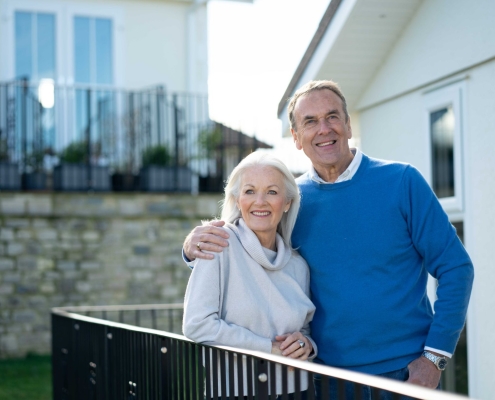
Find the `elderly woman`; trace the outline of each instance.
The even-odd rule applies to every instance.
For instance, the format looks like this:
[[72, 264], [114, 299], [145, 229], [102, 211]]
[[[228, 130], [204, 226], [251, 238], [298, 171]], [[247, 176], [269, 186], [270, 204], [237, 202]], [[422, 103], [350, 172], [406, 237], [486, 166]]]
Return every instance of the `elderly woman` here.
[[[186, 291], [183, 330], [185, 336], [197, 342], [236, 347], [282, 355], [303, 360], [314, 357], [316, 353], [316, 347], [309, 335], [309, 324], [316, 309], [309, 297], [309, 270], [305, 261], [291, 246], [291, 235], [298, 212], [300, 200], [298, 188], [292, 175], [282, 162], [267, 154], [255, 152], [243, 159], [230, 176], [226, 186], [221, 218], [227, 222], [224, 228], [230, 233], [229, 246], [221, 253], [214, 253], [214, 260], [195, 259], [194, 266]], [[289, 392], [294, 392], [294, 371], [289, 371]], [[277, 393], [281, 394], [281, 375], [278, 367], [277, 380]], [[307, 389], [307, 377], [302, 373], [301, 380], [303, 390]], [[248, 393], [238, 393], [236, 384], [235, 396], [242, 396]]]

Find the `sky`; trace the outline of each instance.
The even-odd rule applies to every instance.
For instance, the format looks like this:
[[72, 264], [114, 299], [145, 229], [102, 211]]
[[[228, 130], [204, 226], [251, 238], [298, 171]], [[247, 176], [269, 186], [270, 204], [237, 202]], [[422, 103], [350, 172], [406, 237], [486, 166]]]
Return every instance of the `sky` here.
[[309, 161], [302, 152], [297, 150], [291, 139], [282, 139], [281, 123], [277, 116], [277, 108], [288, 84], [316, 30], [325, 10], [330, 0], [254, 0], [251, 4], [212, 0], [208, 6], [209, 82], [210, 114], [212, 119], [251, 135], [256, 134], [257, 138], [275, 146], [275, 154], [286, 163], [293, 172], [304, 172], [310, 166]]

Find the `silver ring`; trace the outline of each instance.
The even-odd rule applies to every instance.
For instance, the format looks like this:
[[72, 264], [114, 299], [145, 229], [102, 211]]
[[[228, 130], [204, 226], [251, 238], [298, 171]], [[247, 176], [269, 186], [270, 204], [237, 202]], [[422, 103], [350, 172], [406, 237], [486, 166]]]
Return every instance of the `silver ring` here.
[[201, 248], [200, 243], [202, 242], [198, 242], [196, 246], [197, 246], [197, 249], [201, 251]]
[[300, 346], [300, 348], [304, 348], [306, 344], [305, 343], [305, 342], [301, 340], [297, 340]]

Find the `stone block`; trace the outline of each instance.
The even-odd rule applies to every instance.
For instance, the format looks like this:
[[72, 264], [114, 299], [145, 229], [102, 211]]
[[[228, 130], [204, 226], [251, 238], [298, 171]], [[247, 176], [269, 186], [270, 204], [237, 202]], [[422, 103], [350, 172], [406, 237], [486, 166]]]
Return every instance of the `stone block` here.
[[10, 283], [1, 283], [0, 286], [0, 295], [9, 295], [14, 293], [14, 285]]
[[90, 283], [86, 282], [77, 282], [76, 284], [76, 288], [78, 292], [84, 293], [88, 293], [92, 291], [93, 287]]
[[6, 255], [6, 249], [4, 244], [2, 243], [0, 243], [0, 257]]
[[32, 238], [33, 236], [33, 234], [31, 230], [25, 229], [19, 229], [17, 233], [16, 238], [20, 240], [27, 240]]
[[46, 308], [47, 301], [45, 297], [41, 296], [31, 296], [28, 300], [28, 304], [30, 307], [37, 308], [42, 308], [44, 312], [44, 308]]
[[24, 244], [17, 242], [11, 242], [7, 244], [7, 255], [12, 256], [17, 256], [23, 254], [25, 250], [25, 248]]
[[5, 271], [12, 270], [14, 269], [15, 263], [13, 259], [7, 258], [0, 258], [0, 271]]
[[36, 284], [20, 283], [19, 282], [16, 286], [16, 293], [19, 295], [31, 294], [36, 293], [38, 289]]
[[118, 203], [119, 207], [119, 214], [126, 216], [136, 216], [144, 214], [144, 200], [133, 198], [135, 199], [120, 199]]
[[79, 238], [79, 234], [78, 232], [63, 230], [60, 235], [63, 240], [78, 240]]
[[30, 226], [30, 222], [28, 219], [24, 218], [7, 218], [4, 223], [6, 227], [17, 228], [26, 228]]
[[82, 237], [83, 241], [88, 242], [95, 242], [99, 240], [100, 239], [100, 235], [99, 232], [95, 231], [85, 231], [84, 233], [83, 231]]
[[39, 289], [41, 293], [48, 294], [55, 293], [56, 289], [55, 284], [52, 282], [44, 282], [40, 285]]
[[139, 270], [134, 273], [134, 277], [136, 281], [141, 281], [150, 280], [152, 279], [154, 275], [151, 271], [145, 270]]
[[48, 228], [50, 225], [50, 220], [43, 218], [34, 218], [32, 221], [32, 226], [35, 228]]
[[39, 195], [28, 198], [27, 203], [27, 213], [30, 215], [51, 215], [53, 211], [52, 206], [52, 201], [50, 196], [42, 196]]
[[43, 254], [43, 245], [35, 241], [30, 241], [26, 243], [26, 253], [30, 255], [39, 255]]
[[32, 310], [18, 310], [13, 312], [13, 321], [16, 322], [30, 323], [36, 321], [37, 317], [36, 313]]
[[13, 229], [9, 228], [0, 228], [0, 240], [4, 240], [5, 241], [10, 240], [14, 240], [14, 233]]
[[57, 280], [61, 278], [61, 273], [56, 271], [46, 271], [43, 275], [44, 279], [47, 280]]
[[59, 292], [63, 294], [69, 294], [75, 290], [75, 286], [76, 282], [74, 279], [63, 279], [59, 281], [58, 286]]
[[17, 263], [19, 271], [20, 270], [25, 270], [23, 271], [30, 270], [36, 270], [37, 268], [37, 259], [34, 257], [29, 256], [25, 257], [19, 257]]
[[43, 241], [50, 241], [57, 240], [58, 238], [58, 233], [55, 229], [45, 228], [41, 228], [43, 229], [38, 229], [35, 234], [36, 234], [37, 239]]
[[149, 246], [141, 245], [136, 245], [138, 246], [134, 246], [133, 251], [135, 255], [149, 255], [150, 253], [150, 248]]
[[4, 354], [9, 355], [16, 354], [19, 348], [18, 344], [17, 335], [13, 334], [7, 334], [5, 335], [1, 335], [0, 338], [0, 348]]
[[19, 196], [15, 196], [11, 198], [4, 198], [0, 200], [0, 210], [3, 215], [24, 215], [26, 207], [26, 203], [25, 198]]
[[56, 265], [58, 270], [66, 271], [69, 270], [75, 270], [76, 268], [76, 262], [72, 261], [63, 260], [59, 260]]
[[99, 262], [85, 261], [83, 262], [81, 262], [80, 265], [81, 270], [97, 270], [100, 268], [100, 264]]
[[38, 266], [37, 266], [39, 271], [46, 271], [53, 270], [55, 266], [55, 263], [53, 259], [43, 258], [39, 258], [38, 261]]
[[2, 281], [6, 283], [17, 283], [21, 281], [21, 274], [17, 272], [11, 272], [13, 273], [7, 272], [3, 274], [3, 276]]

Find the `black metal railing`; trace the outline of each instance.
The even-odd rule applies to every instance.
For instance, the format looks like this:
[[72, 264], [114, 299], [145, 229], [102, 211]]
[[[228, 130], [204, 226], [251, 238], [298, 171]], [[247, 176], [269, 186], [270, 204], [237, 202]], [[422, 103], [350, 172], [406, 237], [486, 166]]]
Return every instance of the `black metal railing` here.
[[233, 399], [240, 394], [251, 400], [275, 399], [277, 391], [282, 399], [288, 399], [288, 392], [293, 392], [296, 400], [307, 396], [308, 400], [315, 399], [313, 380], [315, 375], [321, 376], [322, 398], [329, 399], [330, 382], [337, 382], [337, 399], [345, 399], [345, 387], [349, 385], [354, 387], [357, 399], [361, 398], [361, 388], [369, 385], [375, 399], [379, 399], [382, 393], [388, 392], [391, 399], [425, 399], [446, 400], [465, 399], [465, 397], [427, 389], [391, 380], [290, 359], [263, 353], [220, 346], [210, 346], [194, 343], [178, 333], [181, 327], [182, 305], [169, 305], [56, 308], [52, 310], [52, 350], [53, 396], [54, 400], [83, 399], [97, 400], [102, 399], [153, 400], [157, 399], [184, 400], [211, 398], [218, 399]]
[[[232, 161], [236, 164], [245, 154], [261, 144], [236, 130], [237, 140], [229, 140], [231, 130], [210, 120], [207, 95], [186, 93], [170, 93], [161, 85], [138, 90], [126, 90], [104, 86], [72, 85], [56, 85], [51, 81], [33, 84], [26, 79], [0, 83], [0, 189], [34, 189], [118, 191], [140, 190], [149, 191], [221, 191], [223, 182], [230, 172]], [[23, 176], [22, 186], [16, 178], [16, 174]]]

